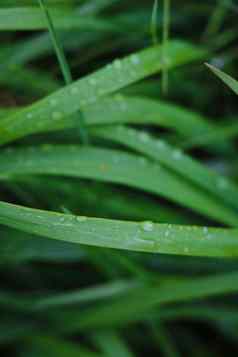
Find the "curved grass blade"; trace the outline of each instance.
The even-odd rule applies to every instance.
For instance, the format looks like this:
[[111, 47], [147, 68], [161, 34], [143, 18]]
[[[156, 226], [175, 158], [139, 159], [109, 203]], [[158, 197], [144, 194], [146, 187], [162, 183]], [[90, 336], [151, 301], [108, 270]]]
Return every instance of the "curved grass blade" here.
[[[62, 214], [27, 208], [6, 203], [0, 201], [0, 223], [7, 226], [35, 234], [54, 239], [66, 241], [74, 243], [113, 248], [139, 251], [155, 253], [162, 253], [201, 256], [233, 257], [238, 255], [238, 230], [234, 229], [227, 229], [196, 227], [161, 224], [154, 224], [150, 222], [144, 222], [140, 223], [91, 218]], [[234, 290], [234, 280], [232, 286]]]
[[238, 82], [233, 78], [229, 75], [225, 73], [217, 68], [207, 63], [207, 67], [219, 78], [230, 88], [238, 95]]
[[[27, 108], [19, 111], [14, 115], [0, 121], [0, 143], [3, 144], [21, 137], [36, 131], [43, 131], [49, 126], [52, 121], [56, 122], [61, 121], [62, 123], [62, 118], [70, 115], [85, 107], [90, 105], [105, 96], [121, 89], [148, 76], [160, 71], [162, 68], [162, 48], [160, 46], [147, 49], [127, 57], [122, 60], [117, 60], [112, 64], [88, 76], [83, 78], [45, 98], [39, 101]], [[203, 57], [206, 55], [203, 51], [183, 42], [173, 41], [167, 47], [167, 57], [169, 60], [169, 69]]]
[[[210, 120], [198, 114], [173, 104], [158, 100], [155, 100], [138, 96], [125, 96], [120, 94], [116, 94], [108, 97], [102, 98], [90, 106], [83, 107], [83, 111], [87, 125], [121, 124], [125, 123], [142, 125], [147, 124], [155, 125], [174, 130], [182, 136], [191, 137], [195, 130], [197, 135], [204, 137], [206, 135], [213, 135], [214, 130], [218, 130], [217, 126]], [[69, 116], [57, 121], [50, 121], [45, 123], [45, 131], [71, 128], [75, 127], [77, 123], [73, 116]], [[36, 122], [29, 122], [31, 132], [34, 133], [40, 130]], [[13, 114], [12, 109], [8, 112], [4, 107], [5, 117]], [[15, 108], [15, 115], [18, 109]]]
[[170, 145], [164, 141], [155, 139], [145, 132], [141, 132], [121, 126], [116, 128], [115, 127], [108, 127], [94, 130], [93, 133], [97, 136], [111, 140], [127, 146], [148, 156], [154, 160], [159, 162], [177, 173], [190, 180], [204, 189], [220, 198], [221, 202], [225, 202], [236, 209], [238, 214], [238, 186], [225, 177], [218, 174], [207, 168], [187, 155], [177, 148]]
[[238, 222], [237, 213], [214, 197], [210, 196], [204, 191], [167, 169], [154, 163], [144, 158], [114, 150], [94, 148], [81, 148], [80, 146], [68, 145], [56, 146], [48, 145], [44, 145], [40, 147], [30, 147], [23, 149], [3, 150], [0, 154], [0, 163], [1, 167], [0, 180], [17, 180], [17, 176], [21, 178], [25, 175], [49, 175], [60, 176], [58, 175], [84, 178], [120, 184], [136, 188], [159, 195], [194, 210], [194, 211], [203, 215], [233, 226], [237, 226]]

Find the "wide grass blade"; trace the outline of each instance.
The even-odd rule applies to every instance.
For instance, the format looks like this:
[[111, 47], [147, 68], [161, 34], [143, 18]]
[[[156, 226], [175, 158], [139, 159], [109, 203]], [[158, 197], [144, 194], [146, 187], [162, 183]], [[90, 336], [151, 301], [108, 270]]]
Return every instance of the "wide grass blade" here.
[[[143, 222], [141, 223], [117, 221], [62, 214], [32, 209], [1, 202], [0, 205], [0, 223], [4, 225], [31, 233], [54, 239], [66, 241], [74, 243], [129, 250], [157, 253], [162, 253], [201, 256], [233, 257], [238, 255], [238, 244], [237, 242], [238, 230], [234, 229], [225, 229], [201, 227], [196, 227], [162, 224], [155, 224], [151, 222]], [[237, 287], [232, 285], [233, 289]]]

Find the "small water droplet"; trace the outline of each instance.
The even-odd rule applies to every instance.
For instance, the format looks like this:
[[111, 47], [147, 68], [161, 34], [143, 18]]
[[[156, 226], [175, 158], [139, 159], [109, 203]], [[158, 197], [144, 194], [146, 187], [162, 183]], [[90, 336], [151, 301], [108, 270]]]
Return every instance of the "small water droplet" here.
[[150, 221], [147, 221], [142, 223], [142, 227], [145, 232], [152, 232], [154, 228], [154, 223]]
[[168, 237], [170, 233], [169, 230], [166, 230], [165, 233], [165, 237]]
[[187, 253], [185, 254], [189, 253], [189, 248], [187, 247], [184, 248], [184, 253]]
[[93, 86], [97, 84], [96, 79], [91, 77], [90, 79], [89, 77], [89, 84]]
[[220, 69], [222, 69], [224, 67], [225, 63], [225, 62], [224, 58], [220, 57], [214, 57], [210, 62], [210, 64]]
[[180, 160], [182, 157], [182, 152], [179, 150], [175, 150], [173, 153], [173, 159], [176, 160]]
[[203, 231], [206, 235], [208, 232], [208, 228], [207, 227], [203, 227]]
[[51, 99], [50, 100], [50, 105], [52, 106], [56, 106], [57, 104], [57, 100], [53, 98]]
[[228, 185], [228, 183], [226, 179], [222, 177], [218, 179], [217, 184], [218, 188], [224, 190], [222, 189], [226, 189]]
[[131, 63], [135, 65], [138, 65], [140, 63], [140, 59], [138, 55], [135, 54], [131, 56]]
[[156, 146], [160, 149], [164, 149], [165, 148], [165, 144], [164, 141], [160, 140], [159, 139], [156, 143]]
[[140, 140], [144, 142], [148, 142], [150, 138], [149, 134], [145, 132], [142, 132], [138, 135], [140, 135]]
[[76, 218], [77, 222], [80, 222], [81, 223], [86, 221], [87, 219], [87, 217], [83, 216], [77, 216]]
[[33, 115], [32, 113], [28, 113], [27, 116], [28, 119], [30, 119], [34, 116]]
[[118, 59], [114, 61], [114, 65], [116, 69], [120, 70], [122, 66], [121, 61]]

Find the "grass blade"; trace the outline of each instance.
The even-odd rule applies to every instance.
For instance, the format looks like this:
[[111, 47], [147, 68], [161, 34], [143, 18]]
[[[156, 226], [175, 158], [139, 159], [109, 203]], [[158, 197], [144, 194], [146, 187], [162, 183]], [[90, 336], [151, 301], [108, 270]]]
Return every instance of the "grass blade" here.
[[51, 175], [55, 176], [59, 175], [84, 178], [120, 184], [127, 186], [132, 187], [167, 198], [186, 207], [188, 207], [201, 214], [212, 218], [233, 226], [237, 226], [237, 213], [232, 209], [227, 207], [214, 197], [210, 196], [204, 191], [185, 180], [181, 180], [181, 177], [163, 167], [143, 158], [133, 155], [114, 150], [94, 148], [81, 148], [80, 146], [64, 145], [54, 146], [44, 145], [39, 147], [29, 147], [25, 149], [7, 150], [3, 150], [0, 155], [0, 163], [1, 167], [0, 180], [17, 180], [17, 177], [21, 178], [27, 175]]
[[[0, 201], [0, 223], [4, 225], [31, 233], [54, 239], [66, 241], [74, 243], [121, 249], [131, 250], [155, 253], [164, 253], [186, 255], [202, 256], [233, 257], [238, 255], [238, 231], [235, 229], [225, 229], [201, 227], [180, 226], [164, 224], [154, 224], [150, 222], [144, 222], [140, 223], [90, 218], [56, 213], [27, 208], [6, 203]], [[237, 289], [233, 281], [232, 288]], [[218, 292], [220, 287], [217, 285]]]
[[[162, 60], [162, 55], [163, 49], [159, 46], [144, 50], [140, 52], [127, 57], [122, 60], [116, 60], [113, 64], [102, 69], [60, 90], [27, 108], [19, 111], [14, 115], [0, 121], [0, 144], [6, 143], [36, 131], [43, 131], [49, 126], [52, 121], [57, 122], [70, 115], [87, 106], [92, 106], [92, 104], [103, 97], [119, 90], [148, 76], [160, 71], [163, 67]], [[205, 52], [185, 43], [174, 41], [167, 46], [167, 57], [169, 60], [169, 68], [175, 67], [205, 56]], [[35, 116], [38, 120], [33, 120]]]

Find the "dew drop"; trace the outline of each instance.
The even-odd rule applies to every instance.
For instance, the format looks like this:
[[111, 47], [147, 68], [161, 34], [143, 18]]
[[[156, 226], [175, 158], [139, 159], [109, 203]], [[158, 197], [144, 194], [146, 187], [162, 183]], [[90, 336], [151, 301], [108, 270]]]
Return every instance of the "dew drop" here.
[[76, 218], [77, 222], [80, 222], [81, 223], [86, 221], [87, 219], [87, 217], [83, 216], [77, 216]]
[[156, 146], [160, 149], [161, 149], [165, 148], [165, 144], [162, 140], [158, 140], [156, 143]]
[[95, 86], [97, 83], [95, 79], [96, 78], [89, 78], [89, 84], [93, 86]]
[[218, 179], [217, 184], [218, 188], [222, 190], [227, 188], [228, 184], [228, 183], [225, 178], [222, 178], [222, 177]]
[[57, 104], [57, 100], [52, 98], [51, 100], [50, 98], [50, 105], [52, 106], [56, 106]]
[[150, 221], [145, 221], [147, 222], [143, 222], [142, 227], [145, 232], [152, 232], [154, 228], [154, 223]]
[[140, 59], [139, 56], [134, 54], [134, 55], [131, 56], [131, 63], [135, 65], [138, 65], [140, 63]]
[[117, 59], [117, 60], [114, 61], [114, 65], [116, 69], [120, 70], [122, 66], [121, 61]]
[[208, 233], [208, 228], [207, 227], [203, 227], [203, 231], [205, 235], [206, 234]]
[[180, 160], [182, 157], [182, 152], [179, 150], [175, 150], [173, 153], [173, 159], [176, 160]]
[[32, 113], [28, 113], [27, 116], [28, 119], [30, 119], [34, 116], [33, 115]]
[[146, 142], [148, 142], [150, 138], [149, 134], [145, 132], [141, 132], [140, 135], [140, 137], [141, 141]]
[[168, 237], [170, 233], [169, 230], [166, 230], [165, 233], [165, 237]]

